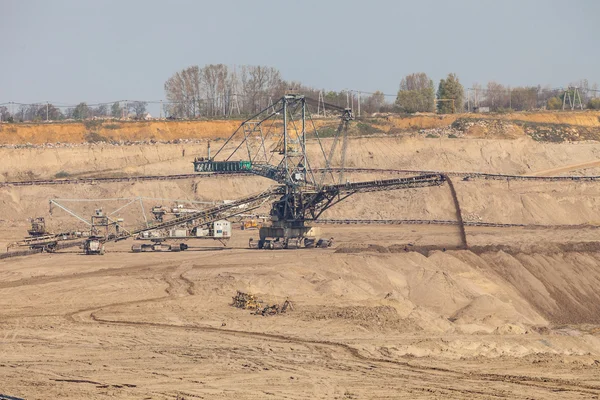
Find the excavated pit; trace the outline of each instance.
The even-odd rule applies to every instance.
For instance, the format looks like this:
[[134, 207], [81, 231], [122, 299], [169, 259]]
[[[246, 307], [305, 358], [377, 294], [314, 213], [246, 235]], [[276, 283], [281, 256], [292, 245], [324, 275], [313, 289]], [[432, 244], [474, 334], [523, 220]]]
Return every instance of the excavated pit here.
[[[458, 225], [321, 225], [324, 237], [335, 236], [335, 249], [260, 251], [246, 248], [256, 231], [236, 229], [227, 249], [208, 242], [194, 243], [188, 252], [131, 254], [131, 241], [108, 245], [105, 256], [85, 257], [77, 249], [0, 260], [1, 390], [31, 398], [46, 396], [78, 398], [187, 396], [191, 398], [218, 395], [240, 398], [282, 397], [419, 398], [424, 387], [445, 398], [529, 397], [534, 398], [592, 398], [600, 395], [597, 376], [600, 360], [600, 249], [598, 234], [600, 183], [463, 180], [454, 178], [450, 186], [356, 195], [326, 212], [325, 219], [454, 220]], [[600, 144], [550, 144], [522, 140], [504, 140], [373, 138], [350, 140], [348, 161], [354, 165], [444, 171], [475, 171], [513, 174], [558, 169], [567, 174], [592, 167]], [[159, 181], [54, 186], [0, 187], [1, 221], [0, 246], [20, 238], [26, 232], [29, 217], [45, 216], [51, 229], [74, 228], [78, 223], [56, 209], [48, 215], [48, 198], [127, 198], [137, 196], [211, 201], [237, 198], [266, 189], [271, 182], [259, 177], [228, 176]], [[83, 176], [109, 170], [111, 174], [189, 173], [193, 156], [203, 147], [188, 148], [183, 158], [180, 144], [116, 148], [23, 150], [0, 149], [14, 167], [5, 167], [5, 177], [31, 173], [48, 178], [62, 170]], [[292, 300], [295, 312], [263, 317], [229, 306], [237, 291], [254, 294], [270, 305]], [[120, 214], [131, 226], [144, 222], [133, 209]], [[386, 176], [373, 172], [348, 175], [353, 182]], [[73, 205], [80, 213], [91, 213], [102, 201]], [[523, 225], [503, 227], [462, 225], [460, 221]]]

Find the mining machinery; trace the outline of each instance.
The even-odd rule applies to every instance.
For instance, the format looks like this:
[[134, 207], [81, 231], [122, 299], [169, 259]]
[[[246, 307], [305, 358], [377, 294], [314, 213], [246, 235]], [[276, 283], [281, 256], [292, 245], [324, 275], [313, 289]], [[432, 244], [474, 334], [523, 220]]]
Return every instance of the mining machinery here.
[[[351, 109], [329, 105], [340, 112], [340, 122], [328, 148], [320, 135], [306, 105], [314, 101], [302, 95], [288, 94], [272, 105], [243, 122], [212, 157], [199, 157], [194, 160], [194, 170], [199, 173], [245, 173], [257, 175], [273, 180], [277, 183], [264, 193], [261, 199], [272, 200], [270, 214], [271, 224], [260, 227], [256, 248], [283, 248], [314, 247], [318, 242], [318, 228], [311, 225], [326, 210], [354, 194], [359, 193], [443, 185], [446, 179], [442, 174], [430, 174], [402, 178], [357, 182], [344, 181], [344, 176], [349, 125], [354, 118]], [[317, 141], [320, 150], [318, 156], [309, 158], [306, 148], [307, 139]], [[334, 172], [333, 163], [339, 160], [339, 165]], [[338, 155], [338, 146], [341, 139], [341, 148]]]
[[[91, 224], [54, 200], [49, 201], [92, 227], [84, 246], [85, 254], [104, 254], [104, 243], [123, 240], [131, 237], [155, 240], [154, 235], [144, 236], [146, 232], [157, 233], [161, 243], [167, 238], [159, 235], [171, 228], [202, 229], [209, 227], [219, 221], [245, 215], [270, 203], [270, 221], [259, 228], [259, 239], [251, 242], [251, 247], [268, 249], [331, 246], [333, 239], [319, 238], [319, 228], [312, 225], [326, 210], [353, 195], [359, 193], [439, 186], [448, 181], [445, 175], [433, 173], [399, 178], [354, 182], [345, 179], [346, 156], [350, 123], [355, 119], [351, 109], [327, 105], [339, 112], [340, 120], [337, 129], [330, 135], [320, 134], [307, 106], [318, 102], [299, 94], [287, 94], [276, 102], [244, 121], [212, 156], [209, 149], [208, 157], [198, 157], [193, 161], [195, 173], [226, 174], [252, 174], [272, 180], [274, 184], [261, 192], [238, 199], [210, 206], [203, 209], [169, 210], [158, 207], [153, 208], [154, 221], [146, 221], [145, 225], [135, 229], [123, 229], [122, 220], [113, 220], [98, 210], [92, 218]], [[317, 144], [317, 151], [309, 156], [306, 146], [307, 140]], [[141, 245], [132, 250], [144, 251]], [[186, 233], [186, 237], [201, 236]], [[32, 226], [32, 230], [43, 231]]]
[[[242, 123], [212, 156], [209, 149], [207, 157], [197, 157], [194, 161], [194, 171], [200, 174], [253, 174], [272, 180], [274, 184], [261, 192], [203, 209], [173, 212], [159, 207], [153, 208], [154, 220], [137, 229], [124, 230], [119, 221], [112, 221], [99, 211], [91, 223], [93, 232], [84, 247], [87, 254], [103, 254], [105, 242], [123, 240], [131, 237], [154, 240], [154, 235], [144, 236], [147, 231], [157, 233], [161, 244], [164, 238], [159, 234], [171, 228], [199, 229], [209, 227], [219, 221], [245, 215], [270, 203], [270, 221], [260, 227], [258, 241], [251, 240], [251, 247], [268, 249], [310, 247], [329, 247], [334, 240], [319, 238], [319, 228], [312, 225], [326, 210], [355, 194], [360, 193], [437, 186], [446, 183], [446, 176], [439, 174], [431, 174], [358, 182], [351, 182], [344, 178], [349, 127], [354, 118], [351, 109], [327, 105], [340, 113], [339, 127], [326, 140], [316, 127], [308, 106], [317, 102], [300, 94], [287, 94], [275, 103], [264, 109]], [[306, 147], [307, 140], [317, 142], [318, 151], [309, 157]], [[144, 251], [141, 246], [134, 246], [134, 251]]]
[[54, 252], [60, 247], [70, 247], [64, 243], [59, 247], [59, 242], [67, 242], [73, 245], [73, 241], [82, 238], [82, 232], [68, 231], [69, 232], [54, 233], [47, 230], [44, 217], [38, 217], [30, 219], [31, 227], [28, 231], [29, 236], [19, 241], [11, 243], [7, 246], [7, 252], [14, 248], [23, 247], [27, 247], [31, 250], [36, 250], [48, 252]]

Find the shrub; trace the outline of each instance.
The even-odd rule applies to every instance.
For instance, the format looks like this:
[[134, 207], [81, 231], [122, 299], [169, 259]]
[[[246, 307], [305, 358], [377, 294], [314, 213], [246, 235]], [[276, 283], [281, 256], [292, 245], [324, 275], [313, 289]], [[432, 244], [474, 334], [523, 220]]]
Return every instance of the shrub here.
[[88, 129], [94, 129], [102, 126], [102, 120], [86, 120], [82, 122], [84, 123], [84, 126]]
[[71, 175], [67, 172], [62, 170], [61, 171], [55, 174], [55, 178], [66, 178], [70, 176]]
[[88, 143], [108, 142], [109, 142], [109, 139], [101, 135], [96, 132], [88, 132], [90, 133], [86, 134], [85, 138]]
[[439, 136], [431, 133], [430, 133], [426, 135], [426, 138], [439, 138]]
[[511, 113], [515, 111], [512, 108], [498, 107], [496, 111], [498, 113]]
[[553, 97], [547, 100], [547, 109], [552, 110], [558, 110], [562, 108], [562, 101], [557, 97]]
[[359, 122], [356, 126], [360, 134], [364, 134], [368, 135], [371, 134], [383, 133], [383, 131], [369, 124], [365, 123]]
[[600, 98], [594, 98], [590, 99], [587, 105], [587, 108], [590, 109], [596, 110], [600, 110]]
[[333, 137], [336, 135], [337, 131], [337, 129], [330, 127], [323, 127], [319, 129], [318, 130], [318, 135], [320, 138], [324, 138]]

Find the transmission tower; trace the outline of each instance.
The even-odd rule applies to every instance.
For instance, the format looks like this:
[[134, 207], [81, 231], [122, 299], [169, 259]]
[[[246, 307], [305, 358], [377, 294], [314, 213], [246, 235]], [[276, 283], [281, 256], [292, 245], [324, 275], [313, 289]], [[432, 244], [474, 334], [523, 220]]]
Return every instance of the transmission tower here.
[[228, 115], [230, 118], [233, 113], [234, 109], [236, 109], [239, 116], [241, 113], [238, 97], [238, 82], [236, 70], [235, 65], [234, 67], [233, 76], [231, 84], [232, 95], [231, 102]]
[[[573, 110], [577, 107], [577, 101], [579, 101], [579, 108], [583, 111], [583, 106], [579, 89], [578, 87], [568, 87], [563, 94], [563, 103], [562, 110], [564, 111], [567, 104], [567, 99], [569, 107]], [[572, 97], [570, 96], [572, 92]]]
[[324, 96], [323, 91], [319, 91], [318, 97], [317, 110], [317, 115], [320, 115], [321, 110], [322, 112], [324, 117], [326, 116], [325, 113], [325, 107]]

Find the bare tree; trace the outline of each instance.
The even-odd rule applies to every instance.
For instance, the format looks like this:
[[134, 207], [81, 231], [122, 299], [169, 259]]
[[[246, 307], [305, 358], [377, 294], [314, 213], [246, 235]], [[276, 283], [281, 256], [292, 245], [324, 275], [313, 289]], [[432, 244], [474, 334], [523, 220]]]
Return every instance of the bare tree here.
[[507, 88], [500, 84], [491, 80], [487, 85], [486, 96], [486, 100], [484, 104], [489, 107], [491, 111], [496, 111], [500, 108], [509, 108], [509, 96]]
[[166, 81], [164, 86], [167, 99], [170, 103], [168, 107], [171, 115], [182, 118], [194, 118], [198, 116], [201, 98], [201, 74], [199, 66], [192, 66], [176, 73]]
[[[59, 109], [52, 104], [48, 103], [39, 103], [37, 104], [21, 105], [14, 116], [17, 120], [24, 121], [42, 121], [63, 119], [63, 116]], [[9, 115], [2, 114], [2, 120], [8, 120]]]
[[128, 104], [129, 109], [135, 114], [135, 119], [140, 119], [144, 117], [146, 113], [147, 102], [137, 101], [135, 101]]
[[376, 91], [370, 96], [366, 98], [362, 104], [363, 110], [367, 113], [371, 113], [380, 112], [382, 108], [385, 104], [385, 98], [384, 93], [380, 91]]
[[207, 115], [214, 116], [224, 113], [226, 107], [225, 102], [227, 89], [228, 75], [228, 67], [223, 64], [210, 64], [212, 65], [207, 65], [201, 69], [201, 75], [203, 84], [202, 86], [206, 100], [206, 111]]
[[241, 72], [242, 89], [244, 98], [245, 111], [251, 113], [257, 112], [266, 107], [270, 98], [276, 95], [277, 90], [281, 84], [281, 76], [279, 71], [273, 67], [259, 66], [243, 66]]
[[513, 110], [522, 111], [529, 111], [537, 108], [537, 99], [538, 91], [537, 87], [516, 87], [511, 90], [511, 94], [512, 98], [511, 105]]
[[590, 85], [588, 80], [586, 79], [580, 79], [579, 81], [571, 82], [569, 85], [570, 87], [574, 87], [578, 88], [578, 93], [580, 97], [581, 95], [581, 100], [583, 103], [587, 103], [588, 101], [592, 96], [590, 92]]

